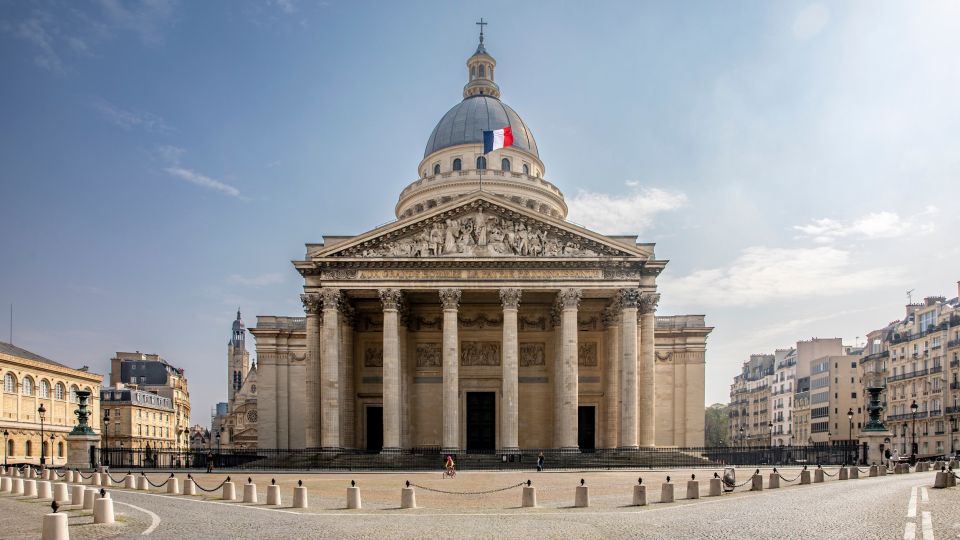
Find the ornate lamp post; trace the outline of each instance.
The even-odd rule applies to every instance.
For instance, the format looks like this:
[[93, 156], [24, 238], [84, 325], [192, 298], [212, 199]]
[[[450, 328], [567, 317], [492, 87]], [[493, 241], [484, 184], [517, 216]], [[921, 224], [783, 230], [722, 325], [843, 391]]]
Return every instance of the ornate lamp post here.
[[955, 419], [951, 426], [951, 455], [956, 456], [955, 449], [955, 440], [958, 430], [957, 424], [959, 423]]
[[46, 410], [42, 403], [41, 404], [37, 411], [38, 412], [41, 426], [40, 443], [41, 441], [40, 452], [40, 463], [42, 469], [45, 465], [45, 456], [44, 447], [45, 443], [44, 430], [44, 422]]
[[744, 426], [742, 424], [739, 428], [740, 442], [741, 447], [745, 446]]
[[109, 409], [105, 409], [105, 413], [103, 418], [104, 426], [103, 432], [104, 438], [104, 447], [103, 454], [105, 459], [103, 459], [105, 465], [109, 467], [109, 424], [110, 418], [109, 413]]
[[4, 441], [4, 466], [6, 469], [7, 465], [7, 460], [8, 440], [9, 432], [6, 430], [3, 431]]
[[847, 414], [849, 423], [848, 430], [848, 439], [851, 445], [853, 444], [852, 434], [852, 430], [853, 420], [854, 413], [851, 406]]
[[49, 436], [50, 444], [49, 443], [50, 453], [50, 461], [51, 465], [55, 467], [56, 465], [53, 447], [54, 442], [55, 438], [55, 434], [51, 433]]
[[774, 446], [773, 441], [773, 430], [774, 426], [771, 420], [768, 424], [769, 432], [770, 434], [769, 439], [771, 448], [772, 447]]
[[917, 449], [916, 438], [916, 414], [919, 407], [914, 399], [910, 407], [912, 414], [912, 425], [911, 448], [911, 462], [915, 462], [916, 458]]

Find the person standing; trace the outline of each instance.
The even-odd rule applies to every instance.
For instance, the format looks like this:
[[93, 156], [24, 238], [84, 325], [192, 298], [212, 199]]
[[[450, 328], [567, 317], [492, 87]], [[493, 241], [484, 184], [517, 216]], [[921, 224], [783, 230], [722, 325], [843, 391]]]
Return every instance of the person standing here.
[[538, 472], [542, 472], [544, 467], [544, 454], [542, 450], [541, 450], [538, 455], [537, 460], [537, 470]]

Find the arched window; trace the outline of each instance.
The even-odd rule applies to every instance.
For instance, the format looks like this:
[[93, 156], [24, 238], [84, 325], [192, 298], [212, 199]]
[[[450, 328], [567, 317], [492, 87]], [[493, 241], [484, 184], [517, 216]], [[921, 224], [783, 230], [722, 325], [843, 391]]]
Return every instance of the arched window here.
[[16, 390], [16, 380], [15, 376], [11, 373], [6, 373], [4, 377], [4, 391], [8, 393], [14, 393]]
[[484, 64], [480, 64], [479, 67], [479, 77], [483, 78], [486, 76], [485, 73], [485, 66]]
[[22, 395], [27, 396], [32, 396], [34, 391], [33, 380], [29, 377], [24, 377], [21, 387], [21, 391]]
[[522, 169], [524, 175], [529, 175], [530, 172], [529, 167], [527, 164], [523, 164]]
[[50, 398], [50, 386], [49, 382], [45, 380], [41, 380], [39, 387], [39, 398]]
[[54, 390], [54, 395], [55, 399], [60, 400], [65, 400], [65, 386], [61, 383], [56, 383]]
[[14, 441], [12, 440], [8, 440], [7, 442], [7, 446], [6, 455], [11, 456], [15, 455], [14, 454]]
[[486, 158], [483, 156], [479, 156], [477, 159], [476, 164], [476, 168], [481, 170], [485, 170], [486, 168]]
[[28, 440], [25, 443], [25, 456], [28, 457], [32, 457], [32, 441]]
[[472, 66], [470, 70], [470, 72], [471, 80], [475, 78], [476, 76], [476, 66]]
[[462, 163], [460, 158], [457, 158], [453, 160], [453, 170], [456, 171], [460, 171], [462, 168]]
[[57, 443], [57, 449], [58, 457], [62, 458], [65, 457], [64, 452], [64, 445], [62, 441]]
[[71, 385], [70, 389], [69, 400], [72, 403], [76, 403], [78, 400], [77, 395], [78, 387], [75, 385]]
[[433, 170], [433, 174], [435, 175], [439, 175], [441, 171], [440, 164], [435, 164]]
[[501, 161], [501, 170], [507, 172], [511, 171], [511, 165], [509, 159], [505, 158], [504, 157]]

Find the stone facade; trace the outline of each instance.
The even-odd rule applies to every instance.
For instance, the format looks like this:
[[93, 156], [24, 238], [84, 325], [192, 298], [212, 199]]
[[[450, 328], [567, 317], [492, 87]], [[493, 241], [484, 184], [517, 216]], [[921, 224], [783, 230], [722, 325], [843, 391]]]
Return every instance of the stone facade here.
[[171, 400], [174, 411], [173, 422], [175, 434], [174, 449], [182, 451], [189, 450], [190, 443], [189, 439], [190, 415], [191, 410], [187, 378], [183, 369], [174, 367], [157, 354], [142, 353], [138, 352], [117, 352], [111, 361], [110, 386], [115, 387], [122, 385], [153, 393]]
[[[540, 177], [544, 170], [528, 129], [510, 109], [504, 119], [524, 135], [524, 144], [482, 156], [482, 130], [503, 127], [479, 125], [488, 115], [470, 116], [480, 107], [498, 106], [499, 89], [493, 82], [493, 60], [481, 45], [468, 62], [470, 77], [463, 103], [451, 110], [431, 136], [419, 179], [403, 191], [395, 211], [399, 220], [357, 236], [327, 237], [323, 243], [307, 244], [305, 259], [293, 262], [303, 279], [304, 317], [260, 316], [253, 330], [259, 367], [258, 446], [265, 448], [357, 448], [390, 452], [429, 447], [444, 451], [621, 448], [703, 445], [704, 432], [704, 370], [706, 337], [711, 332], [702, 315], [657, 316], [657, 278], [668, 261], [656, 259], [653, 244], [638, 242], [636, 236], [605, 236], [567, 222], [562, 193]], [[459, 138], [446, 132], [460, 125], [475, 126]], [[502, 164], [499, 171], [486, 171], [486, 160]], [[448, 123], [449, 116], [465, 115], [464, 124]], [[496, 95], [483, 92], [496, 87]]]
[[255, 448], [258, 444], [258, 411], [257, 407], [258, 387], [258, 371], [256, 363], [251, 364], [245, 341], [246, 329], [238, 309], [237, 317], [232, 326], [232, 334], [227, 346], [228, 382], [228, 399], [225, 410], [216, 414], [213, 419], [212, 430], [219, 439], [220, 449], [238, 449]]
[[114, 387], [101, 388], [100, 392], [101, 406], [105, 412], [100, 420], [108, 434], [104, 439], [104, 447], [137, 450], [171, 450], [176, 449], [179, 436], [177, 432], [176, 416], [173, 400], [155, 393], [128, 387], [119, 383]]

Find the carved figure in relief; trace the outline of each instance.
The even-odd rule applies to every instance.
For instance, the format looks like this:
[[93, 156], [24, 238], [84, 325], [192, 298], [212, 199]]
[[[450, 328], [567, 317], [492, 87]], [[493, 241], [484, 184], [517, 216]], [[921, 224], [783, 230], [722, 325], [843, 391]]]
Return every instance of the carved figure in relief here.
[[436, 368], [441, 367], [442, 363], [441, 345], [434, 343], [417, 344], [416, 350], [417, 368]]
[[500, 345], [496, 342], [461, 342], [461, 366], [500, 366]]
[[525, 343], [519, 345], [519, 363], [520, 367], [526, 367], [545, 366], [545, 347], [543, 343]]

